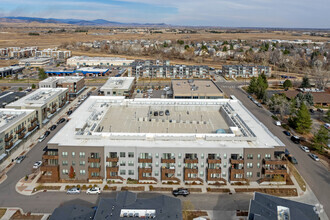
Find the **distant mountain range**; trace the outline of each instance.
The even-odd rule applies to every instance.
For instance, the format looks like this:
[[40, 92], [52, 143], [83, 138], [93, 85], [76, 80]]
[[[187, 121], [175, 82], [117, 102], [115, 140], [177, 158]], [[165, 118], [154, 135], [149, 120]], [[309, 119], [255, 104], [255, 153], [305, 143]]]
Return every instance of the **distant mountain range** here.
[[112, 21], [108, 21], [103, 19], [90, 20], [72, 19], [65, 19], [47, 18], [27, 17], [2, 17], [1, 19], [0, 17], [0, 22], [14, 22], [12, 23], [23, 22], [30, 23], [32, 22], [60, 24], [68, 24], [82, 26], [170, 26], [164, 23], [124, 23]]

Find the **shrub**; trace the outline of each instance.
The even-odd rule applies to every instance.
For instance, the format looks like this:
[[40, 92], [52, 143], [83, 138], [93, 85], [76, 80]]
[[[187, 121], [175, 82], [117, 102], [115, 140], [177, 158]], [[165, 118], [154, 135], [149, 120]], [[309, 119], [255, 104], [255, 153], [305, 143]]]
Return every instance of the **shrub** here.
[[155, 188], [151, 185], [149, 185], [149, 190], [152, 191], [153, 191], [153, 188]]

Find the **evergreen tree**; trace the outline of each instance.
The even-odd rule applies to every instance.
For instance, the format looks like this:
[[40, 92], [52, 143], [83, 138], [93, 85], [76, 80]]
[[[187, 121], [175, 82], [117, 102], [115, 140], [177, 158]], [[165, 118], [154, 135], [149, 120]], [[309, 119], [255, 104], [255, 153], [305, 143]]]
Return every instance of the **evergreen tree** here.
[[43, 68], [40, 68], [39, 71], [39, 79], [42, 80], [46, 79], [48, 77]]
[[306, 74], [303, 78], [303, 80], [300, 86], [302, 88], [310, 88], [311, 86], [309, 80], [309, 79]]
[[284, 89], [288, 89], [292, 87], [293, 86], [291, 81], [287, 79], [287, 80], [284, 81], [283, 86]]
[[296, 122], [296, 128], [297, 132], [302, 133], [306, 133], [310, 131], [312, 124], [312, 122], [311, 117], [306, 105], [303, 103], [302, 103], [297, 113]]
[[329, 133], [329, 132], [325, 127], [321, 125], [320, 129], [318, 131], [314, 136], [313, 140], [313, 144], [319, 147], [323, 145], [327, 145], [328, 139], [330, 138]]
[[75, 172], [73, 166], [71, 166], [70, 169], [70, 171], [68, 175], [70, 176], [68, 177], [72, 179], [75, 178]]
[[248, 92], [251, 93], [255, 93], [257, 89], [257, 81], [256, 77], [252, 77], [250, 81], [249, 87], [248, 88]]

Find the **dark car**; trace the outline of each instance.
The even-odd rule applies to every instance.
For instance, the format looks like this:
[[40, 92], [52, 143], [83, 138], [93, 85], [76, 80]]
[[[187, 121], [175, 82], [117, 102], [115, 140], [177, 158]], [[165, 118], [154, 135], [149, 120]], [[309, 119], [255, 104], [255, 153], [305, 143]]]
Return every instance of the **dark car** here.
[[313, 110], [315, 109], [313, 109], [308, 110], [312, 113], [316, 112]]
[[161, 110], [159, 113], [159, 116], [163, 116], [164, 114], [163, 110], [162, 112]]
[[60, 124], [66, 121], [65, 118], [61, 118], [57, 123], [58, 124]]
[[57, 126], [56, 125], [52, 125], [49, 129], [52, 131], [56, 129]]
[[285, 131], [282, 132], [287, 136], [291, 136], [291, 133], [290, 132], [285, 130]]
[[316, 110], [322, 113], [324, 112], [324, 110], [319, 108]]
[[297, 160], [294, 158], [296, 157], [290, 156], [289, 155], [288, 160], [293, 164], [298, 164]]
[[46, 137], [50, 134], [50, 131], [46, 131], [44, 134], [45, 138]]
[[300, 144], [300, 138], [297, 136], [291, 136], [291, 140], [296, 144]]
[[171, 115], [170, 114], [169, 110], [165, 110], [165, 115], [167, 116]]
[[154, 116], [158, 116], [158, 111], [155, 111], [154, 114]]
[[71, 110], [70, 109], [67, 113], [67, 115], [71, 115], [73, 111]]
[[188, 189], [184, 188], [180, 188], [176, 190], [173, 190], [172, 194], [176, 197], [176, 196], [181, 195], [183, 195], [185, 197], [190, 194]]

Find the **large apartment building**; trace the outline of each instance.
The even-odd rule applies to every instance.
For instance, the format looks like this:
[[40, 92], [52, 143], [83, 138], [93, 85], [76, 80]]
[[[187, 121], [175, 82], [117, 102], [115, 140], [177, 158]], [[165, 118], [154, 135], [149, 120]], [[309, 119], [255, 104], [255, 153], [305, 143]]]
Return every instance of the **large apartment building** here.
[[97, 57], [79, 56], [75, 56], [68, 59], [67, 60], [67, 65], [70, 66], [127, 66], [133, 62], [135, 61], [133, 60], [127, 60], [126, 58], [112, 57]]
[[74, 98], [82, 92], [85, 88], [85, 82], [84, 77], [80, 76], [59, 76], [55, 77], [49, 77], [44, 80], [39, 82], [39, 88], [67, 88], [68, 90], [69, 98]]
[[271, 67], [269, 66], [258, 66], [240, 65], [223, 65], [222, 68], [222, 75], [229, 78], [245, 78], [256, 77], [261, 74], [263, 73], [267, 76], [270, 77], [271, 75]]
[[117, 96], [91, 96], [72, 114], [69, 122], [49, 141], [43, 157], [42, 175], [40, 181], [45, 182], [51, 182], [71, 179], [70, 170], [74, 169], [75, 179], [83, 182], [104, 180], [108, 180], [121, 182], [128, 178], [135, 179], [141, 182], [197, 182], [204, 183], [247, 181], [268, 181], [279, 175], [284, 182], [287, 175], [286, 161], [284, 157], [284, 145], [234, 97], [230, 99], [129, 99]]
[[66, 104], [68, 100], [68, 88], [41, 88], [33, 92], [28, 95], [21, 98], [16, 101], [6, 105], [6, 108], [21, 109], [32, 109], [36, 111], [37, 118], [40, 124], [44, 124], [48, 122], [50, 118]]
[[28, 110], [6, 109], [0, 109], [0, 163], [8, 154], [8, 152], [12, 151], [22, 140], [26, 138], [37, 128], [38, 122], [36, 112], [35, 110]]
[[170, 65], [170, 61], [161, 61], [163, 62], [157, 60], [153, 61], [148, 60], [144, 61], [139, 60], [131, 64], [131, 66], [128, 70], [128, 76], [133, 76], [139, 78], [147, 78], [151, 77], [158, 78], [194, 78], [192, 77], [199, 78], [205, 78], [209, 76], [209, 66], [197, 66], [175, 65]]
[[133, 77], [110, 77], [107, 81], [100, 89], [101, 92], [106, 96], [121, 96], [130, 97], [133, 92], [134, 92], [135, 78]]
[[39, 51], [36, 51], [36, 56], [41, 57], [50, 57], [59, 59], [63, 60], [71, 57], [71, 51], [67, 51], [57, 50], [57, 48], [50, 48]]

